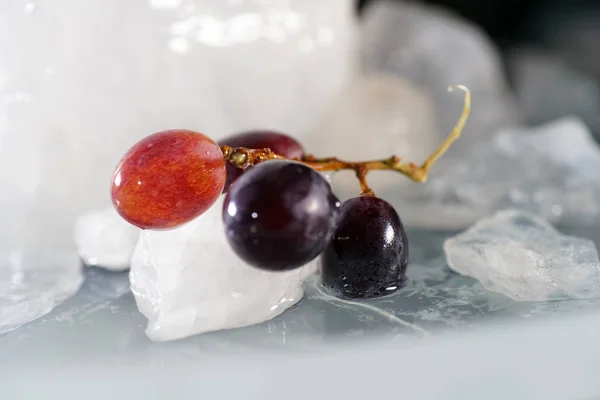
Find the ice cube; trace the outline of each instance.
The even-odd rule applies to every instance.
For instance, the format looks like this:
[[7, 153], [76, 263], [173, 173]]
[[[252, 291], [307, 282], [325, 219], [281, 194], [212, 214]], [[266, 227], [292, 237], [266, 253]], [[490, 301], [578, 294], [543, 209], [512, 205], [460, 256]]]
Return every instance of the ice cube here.
[[574, 236], [562, 235], [549, 224], [531, 213], [515, 209], [507, 209], [481, 220], [464, 232], [445, 241], [444, 248], [449, 267], [458, 273], [478, 279], [486, 289], [504, 294], [516, 301], [541, 301], [567, 299], [584, 299], [600, 297], [600, 263], [595, 245], [592, 241]]
[[57, 0], [52, 2], [1, 2], [0, 7], [0, 181], [3, 189], [0, 199], [0, 243], [9, 250], [39, 248], [75, 250], [72, 235], [74, 218], [87, 211], [109, 206], [108, 185], [117, 161], [135, 141], [153, 132], [171, 128], [188, 128], [201, 131], [216, 139], [242, 129], [267, 128], [283, 130], [300, 137], [312, 126], [355, 67], [355, 20], [353, 3], [349, 1], [324, 2], [320, 0], [264, 1], [241, 1], [185, 0], [177, 1]]
[[435, 228], [463, 228], [479, 219], [503, 208], [515, 207], [525, 209], [538, 215], [549, 221], [570, 224], [588, 224], [598, 219], [600, 212], [600, 150], [585, 125], [576, 117], [567, 117], [533, 128], [508, 129], [500, 132], [491, 140], [483, 142], [471, 149], [470, 155], [454, 166], [435, 170], [431, 180], [422, 186], [415, 185], [403, 191], [392, 191], [379, 194], [394, 204], [406, 225]]
[[0, 334], [6, 333], [47, 314], [55, 307], [76, 293], [83, 282], [80, 261], [77, 257], [70, 253], [26, 253], [15, 252], [1, 254], [0, 259]]
[[249, 266], [234, 254], [227, 243], [221, 216], [224, 196], [219, 199], [204, 215], [181, 227], [170, 231], [142, 231], [138, 244], [134, 253], [130, 274], [131, 287], [139, 309], [148, 319], [147, 336], [154, 341], [166, 341], [179, 339], [206, 332], [252, 325], [274, 318], [303, 298], [302, 281], [316, 271], [316, 262], [290, 272], [268, 272]]
[[473, 104], [471, 116], [466, 128], [464, 139], [453, 148], [450, 154], [456, 156], [468, 153], [473, 142], [490, 135], [501, 127], [513, 125], [518, 118], [504, 78], [499, 52], [481, 29], [443, 9], [417, 2], [410, 2], [384, 0], [372, 3], [365, 11], [362, 39], [362, 62], [366, 73], [381, 72], [392, 73], [419, 85], [431, 95], [434, 102], [440, 137], [445, 136], [459, 117], [462, 104], [460, 99], [447, 93], [446, 88], [450, 85], [463, 84], [471, 89], [473, 96]]
[[534, 124], [547, 122], [555, 118], [571, 115], [577, 115], [587, 124], [596, 136], [600, 136], [600, 83], [569, 65], [557, 54], [529, 48], [520, 48], [512, 51], [508, 59], [510, 64], [512, 77], [519, 101], [520, 106], [529, 122]]
[[[430, 98], [413, 84], [389, 74], [377, 74], [357, 79], [344, 90], [338, 100], [330, 109], [312, 136], [306, 139], [308, 149], [315, 152], [315, 156], [335, 156], [345, 160], [358, 161], [372, 159], [383, 159], [395, 155], [421, 163], [441, 142], [436, 132], [434, 115]], [[332, 184], [338, 198], [345, 199], [357, 195], [361, 189], [353, 172], [343, 171], [332, 175]], [[400, 186], [410, 181], [385, 171], [374, 171], [369, 176], [369, 184], [376, 192], [381, 188]]]
[[87, 265], [96, 266], [115, 271], [121, 271], [129, 269], [132, 256], [140, 234], [140, 229], [128, 223], [120, 217], [113, 207], [102, 210], [91, 211], [78, 218], [75, 223], [74, 239], [78, 249], [78, 254]]

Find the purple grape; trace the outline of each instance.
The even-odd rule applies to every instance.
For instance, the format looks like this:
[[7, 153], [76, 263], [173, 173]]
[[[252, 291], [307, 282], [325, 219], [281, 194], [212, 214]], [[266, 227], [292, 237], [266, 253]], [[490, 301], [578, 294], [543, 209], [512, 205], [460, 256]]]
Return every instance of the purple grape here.
[[[226, 145], [234, 148], [239, 147], [243, 147], [251, 149], [260, 149], [269, 148], [276, 154], [289, 158], [300, 158], [304, 155], [304, 150], [300, 143], [291, 137], [282, 133], [271, 131], [247, 131], [225, 138], [218, 142], [219, 146]], [[230, 184], [243, 174], [244, 170], [235, 167], [227, 162], [227, 178], [223, 192], [227, 192]]]
[[407, 237], [402, 222], [393, 207], [385, 200], [372, 196], [363, 196], [350, 199], [343, 203], [338, 216], [336, 228], [332, 239], [322, 255], [322, 273], [323, 285], [332, 290], [338, 297], [355, 298], [371, 298], [391, 293], [400, 287], [403, 283], [408, 261], [408, 246]]
[[278, 271], [290, 270], [304, 265], [318, 256], [328, 244], [332, 237], [340, 204], [332, 192], [329, 184], [319, 173], [311, 168], [296, 162], [277, 160], [263, 162], [245, 173], [232, 184], [224, 202], [223, 216], [228, 242], [234, 251], [249, 264], [262, 269]]

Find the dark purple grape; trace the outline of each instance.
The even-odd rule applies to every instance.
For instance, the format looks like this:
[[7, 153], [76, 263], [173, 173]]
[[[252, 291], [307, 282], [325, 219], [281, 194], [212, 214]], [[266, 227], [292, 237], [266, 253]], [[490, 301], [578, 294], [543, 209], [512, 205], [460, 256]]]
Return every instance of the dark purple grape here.
[[355, 298], [371, 298], [391, 293], [401, 286], [404, 280], [408, 259], [408, 246], [407, 237], [402, 222], [393, 207], [385, 200], [372, 196], [361, 196], [347, 200], [342, 205], [336, 223], [336, 228], [332, 239], [322, 255], [322, 272], [323, 286], [330, 288], [338, 297]]
[[300, 163], [280, 160], [262, 162], [245, 173], [232, 184], [224, 202], [223, 217], [228, 241], [234, 251], [249, 264], [263, 269], [280, 271], [293, 269], [302, 266], [317, 257], [331, 240], [335, 226], [335, 219], [339, 211], [340, 203], [334, 195], [328, 182], [316, 171]]
[[[271, 131], [260, 131], [252, 131], [244, 132], [225, 138], [218, 142], [219, 146], [226, 145], [234, 148], [239, 147], [243, 147], [251, 149], [260, 149], [269, 148], [276, 154], [289, 158], [300, 158], [304, 155], [304, 150], [300, 143], [289, 136], [282, 133]], [[235, 167], [227, 162], [227, 178], [223, 192], [227, 192], [230, 184], [240, 176], [245, 171]]]

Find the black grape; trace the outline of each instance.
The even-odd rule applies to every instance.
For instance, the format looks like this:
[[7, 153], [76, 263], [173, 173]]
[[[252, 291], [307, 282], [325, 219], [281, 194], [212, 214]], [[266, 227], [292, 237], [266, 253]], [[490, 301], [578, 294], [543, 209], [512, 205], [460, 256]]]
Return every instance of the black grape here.
[[296, 162], [276, 160], [261, 163], [245, 173], [231, 185], [224, 202], [223, 217], [228, 242], [237, 255], [249, 264], [262, 269], [277, 271], [291, 270], [306, 264], [318, 256], [331, 240], [335, 226], [335, 219], [339, 211], [340, 203], [331, 190], [329, 183], [316, 171], [311, 168]]
[[392, 206], [384, 200], [373, 196], [361, 196], [350, 199], [343, 203], [338, 216], [336, 228], [332, 239], [322, 255], [322, 273], [323, 285], [332, 290], [338, 297], [353, 298], [371, 298], [391, 293], [402, 286], [408, 262], [408, 243], [406, 234], [400, 218]]

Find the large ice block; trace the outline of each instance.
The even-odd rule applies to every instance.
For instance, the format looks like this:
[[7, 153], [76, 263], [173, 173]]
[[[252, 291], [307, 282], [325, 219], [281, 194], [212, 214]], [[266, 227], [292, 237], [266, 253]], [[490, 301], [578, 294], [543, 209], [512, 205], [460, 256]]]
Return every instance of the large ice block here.
[[5, 223], [0, 229], [0, 244], [8, 248], [48, 246], [73, 249], [72, 226], [75, 217], [89, 210], [108, 206], [108, 188], [112, 172], [122, 154], [137, 140], [156, 131], [172, 128], [186, 128], [198, 130], [216, 139], [242, 129], [279, 129], [300, 137], [308, 131], [354, 70], [355, 15], [352, 1], [292, 0], [227, 2], [208, 0], [161, 1], [135, 0], [80, 1], [58, 0], [53, 2], [4, 2], [0, 7], [0, 16], [5, 23], [0, 36], [0, 181], [4, 188], [0, 198], [0, 215]]

